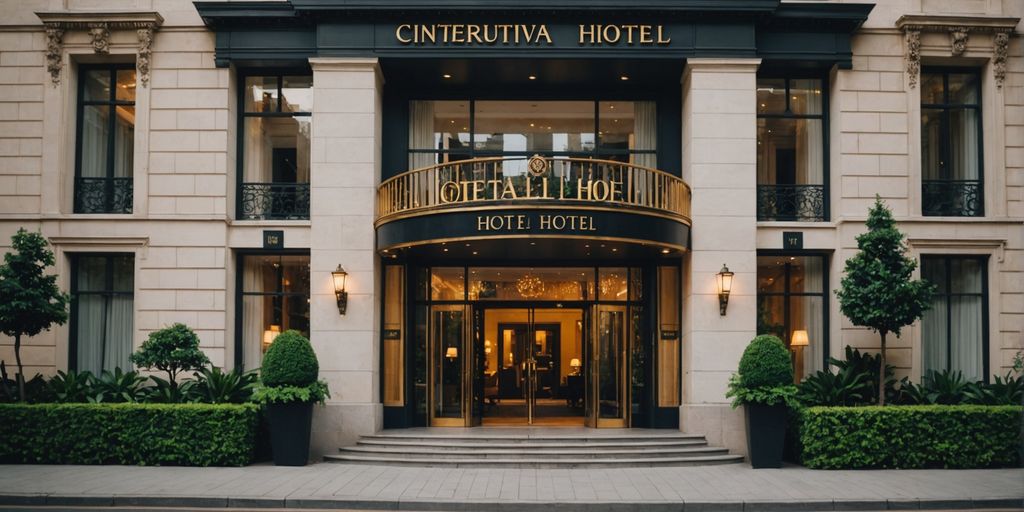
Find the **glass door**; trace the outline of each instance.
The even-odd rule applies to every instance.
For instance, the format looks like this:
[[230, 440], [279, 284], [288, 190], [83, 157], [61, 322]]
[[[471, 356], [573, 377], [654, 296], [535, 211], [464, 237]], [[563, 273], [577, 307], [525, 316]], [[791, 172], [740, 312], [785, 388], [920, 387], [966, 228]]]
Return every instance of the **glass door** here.
[[630, 400], [629, 396], [628, 359], [629, 350], [626, 307], [619, 305], [595, 305], [593, 318], [594, 326], [590, 342], [587, 394], [587, 426], [604, 427], [627, 427], [629, 423], [628, 413]]
[[470, 426], [472, 421], [467, 413], [470, 400], [466, 400], [466, 395], [472, 392], [471, 377], [472, 346], [470, 342], [469, 306], [461, 305], [436, 305], [431, 308], [429, 331], [430, 376], [428, 380], [431, 384], [430, 403], [430, 426]]

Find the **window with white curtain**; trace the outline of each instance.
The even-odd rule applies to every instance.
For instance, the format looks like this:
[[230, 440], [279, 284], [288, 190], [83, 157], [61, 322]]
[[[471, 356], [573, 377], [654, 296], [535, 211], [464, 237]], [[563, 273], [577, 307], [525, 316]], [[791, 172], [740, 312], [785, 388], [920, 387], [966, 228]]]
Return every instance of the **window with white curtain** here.
[[828, 258], [823, 255], [778, 254], [774, 255], [759, 255], [757, 259], [757, 333], [776, 335], [789, 347], [794, 365], [795, 378], [797, 382], [806, 376], [823, 369], [828, 352], [826, 263]]
[[987, 380], [988, 373], [987, 354], [987, 339], [986, 258], [978, 256], [923, 256], [921, 262], [922, 278], [938, 286], [931, 308], [922, 317], [922, 338], [923, 374], [933, 371], [959, 371], [967, 381]]
[[827, 221], [827, 204], [825, 162], [825, 133], [823, 80], [810, 78], [757, 78], [757, 152], [758, 220], [787, 221]]
[[982, 173], [982, 137], [979, 75], [973, 70], [926, 69], [921, 74], [921, 109], [922, 211], [925, 216], [983, 216], [984, 196]]
[[134, 254], [76, 254], [71, 256], [71, 294], [72, 298], [70, 326], [71, 336], [69, 366], [76, 371], [89, 371], [96, 375], [105, 370], [120, 368], [127, 371], [132, 367], [129, 358], [133, 348], [134, 286]]
[[657, 167], [657, 109], [654, 101], [526, 100], [419, 100], [410, 102], [409, 167], [413, 169], [470, 158], [492, 156], [531, 156], [535, 154], [570, 157], [589, 157], [615, 160], [653, 168]]
[[136, 73], [133, 65], [107, 64], [103, 65], [81, 65], [79, 69], [74, 207], [74, 213], [131, 213], [133, 205], [133, 175]]
[[246, 220], [277, 219], [309, 219], [309, 193], [312, 107], [313, 92], [311, 75], [264, 75], [258, 76], [244, 76], [240, 109], [241, 156], [239, 162], [238, 218]]
[[305, 254], [252, 254], [239, 257], [239, 310], [241, 314], [240, 338], [236, 344], [236, 365], [248, 370], [260, 368], [263, 354], [277, 335], [288, 330], [296, 330], [309, 337], [310, 289], [310, 256]]

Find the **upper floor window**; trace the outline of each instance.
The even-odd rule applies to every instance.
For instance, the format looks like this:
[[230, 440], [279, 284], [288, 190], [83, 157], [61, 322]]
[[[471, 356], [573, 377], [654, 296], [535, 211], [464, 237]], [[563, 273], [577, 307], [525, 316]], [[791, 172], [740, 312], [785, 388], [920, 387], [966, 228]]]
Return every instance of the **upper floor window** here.
[[758, 220], [783, 221], [827, 221], [828, 196], [826, 189], [827, 181], [825, 148], [823, 83], [821, 79], [771, 78], [757, 78], [757, 194]]
[[[570, 157], [590, 157], [627, 162], [648, 167], [656, 167], [657, 112], [655, 103], [650, 101], [523, 101], [462, 100], [410, 102], [409, 169], [477, 157], [496, 156], [531, 156], [535, 154]], [[510, 169], [514, 162], [506, 163], [505, 173], [526, 171], [524, 158], [521, 169]]]
[[967, 381], [986, 380], [988, 372], [987, 355], [987, 314], [986, 258], [982, 256], [924, 256], [921, 260], [922, 277], [936, 285], [938, 289], [932, 301], [932, 306], [924, 315], [921, 322], [923, 367], [925, 375], [930, 371], [959, 371]]
[[76, 167], [74, 189], [74, 213], [131, 213], [133, 205], [133, 174], [136, 74], [133, 65], [110, 64], [106, 65], [81, 65], [78, 87]]
[[922, 212], [927, 216], [982, 216], [983, 212], [982, 136], [979, 77], [977, 73], [961, 70], [926, 70], [922, 74], [921, 89]]
[[240, 141], [237, 217], [245, 220], [268, 219], [309, 219], [310, 191], [309, 187], [312, 95], [312, 77], [282, 75], [262, 76], [244, 76], [244, 86], [241, 90], [239, 129], [241, 134]]
[[132, 352], [134, 305], [134, 254], [75, 254], [71, 260], [71, 311], [70, 326], [71, 336], [69, 366], [76, 371], [89, 371], [97, 375], [102, 371], [120, 367], [125, 370], [132, 368], [129, 357]]

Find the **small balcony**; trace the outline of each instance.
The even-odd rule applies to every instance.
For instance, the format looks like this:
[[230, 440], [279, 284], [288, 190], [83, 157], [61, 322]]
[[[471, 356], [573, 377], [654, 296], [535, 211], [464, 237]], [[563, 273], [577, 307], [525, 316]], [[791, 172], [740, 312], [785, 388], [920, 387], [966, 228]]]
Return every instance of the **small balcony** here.
[[825, 195], [825, 185], [790, 185], [757, 185], [757, 221], [790, 221], [813, 222], [826, 220]]
[[309, 183], [242, 183], [239, 193], [238, 216], [239, 220], [308, 220], [310, 208], [310, 190]]
[[954, 216], [967, 217], [983, 215], [983, 186], [981, 180], [923, 180], [922, 185], [922, 211], [925, 216]]
[[133, 202], [133, 177], [76, 177], [75, 182], [74, 213], [90, 214], [132, 214]]

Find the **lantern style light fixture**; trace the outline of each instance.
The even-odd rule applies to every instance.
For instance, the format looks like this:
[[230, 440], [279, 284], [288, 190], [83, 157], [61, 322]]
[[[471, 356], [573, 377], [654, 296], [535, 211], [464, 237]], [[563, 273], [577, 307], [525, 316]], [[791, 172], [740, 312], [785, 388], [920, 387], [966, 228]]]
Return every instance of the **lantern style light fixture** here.
[[336, 270], [331, 272], [338, 308], [340, 315], [345, 315], [347, 308], [347, 300], [348, 294], [346, 290], [346, 282], [348, 273], [343, 268], [340, 264], [339, 264]]
[[728, 301], [733, 281], [734, 273], [729, 270], [727, 266], [724, 263], [722, 269], [716, 274], [720, 311], [720, 315], [722, 316], [726, 315]]

